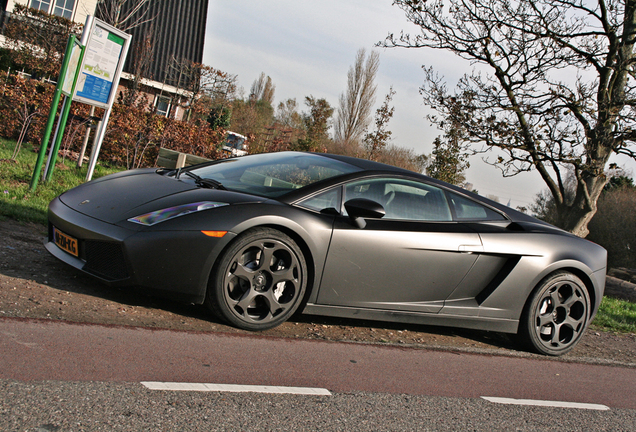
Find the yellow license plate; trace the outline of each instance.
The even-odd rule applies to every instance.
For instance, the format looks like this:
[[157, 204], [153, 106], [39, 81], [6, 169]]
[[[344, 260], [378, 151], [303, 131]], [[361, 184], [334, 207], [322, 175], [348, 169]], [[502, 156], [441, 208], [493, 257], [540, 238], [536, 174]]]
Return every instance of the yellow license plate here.
[[71, 237], [59, 231], [58, 229], [54, 228], [54, 238], [55, 244], [63, 250], [74, 256], [78, 257], [78, 243], [77, 239]]

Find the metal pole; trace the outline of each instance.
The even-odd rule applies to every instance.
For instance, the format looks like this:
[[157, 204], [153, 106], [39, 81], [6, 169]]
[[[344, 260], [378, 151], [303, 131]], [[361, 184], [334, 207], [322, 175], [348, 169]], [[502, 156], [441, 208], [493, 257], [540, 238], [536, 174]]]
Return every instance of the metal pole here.
[[[57, 124], [52, 140], [54, 144], [49, 152], [46, 165], [45, 165], [43, 177], [47, 182], [48, 180], [49, 173], [51, 169], [51, 162], [53, 158], [54, 150], [58, 135], [60, 131], [60, 127], [62, 123], [62, 117], [60, 114]], [[68, 102], [68, 98], [65, 95], [61, 113], [63, 113]]]
[[86, 46], [90, 33], [94, 17], [91, 15], [87, 15], [82, 35], [80, 41], [81, 46]]
[[72, 102], [72, 100], [70, 97], [66, 97], [63, 105], [62, 112], [60, 118], [60, 127], [53, 145], [50, 156], [51, 162], [49, 170], [44, 177], [46, 182], [50, 181], [54, 170], [57, 157], [63, 136], [69, 113]]
[[[84, 155], [89, 141], [91, 130], [93, 129], [93, 125], [87, 124], [87, 126], [82, 148], [81, 148], [77, 163], [77, 167], [80, 168], [82, 167]], [[91, 107], [89, 115], [90, 118], [94, 117], [95, 112], [95, 108], [96, 107], [92, 106]]]
[[100, 124], [96, 134], [95, 141], [91, 153], [91, 158], [89, 162], [89, 165], [86, 178], [86, 181], [90, 181], [92, 177], [96, 164], [99, 153], [103, 140], [110, 115], [112, 110], [112, 106], [109, 106], [106, 110]]
[[64, 58], [67, 59], [67, 61], [63, 62], [58, 81], [53, 97], [45, 130], [41, 145], [30, 184], [30, 190], [35, 191], [38, 183], [50, 137], [57, 109], [62, 92], [63, 83], [66, 72], [68, 67], [68, 59], [72, 50], [75, 40], [75, 36], [71, 35], [68, 40]]

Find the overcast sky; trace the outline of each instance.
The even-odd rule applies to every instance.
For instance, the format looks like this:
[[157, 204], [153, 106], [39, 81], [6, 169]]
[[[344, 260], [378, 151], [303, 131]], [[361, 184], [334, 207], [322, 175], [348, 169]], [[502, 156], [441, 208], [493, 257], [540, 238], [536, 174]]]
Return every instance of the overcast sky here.
[[[271, 77], [276, 88], [274, 105], [289, 98], [295, 98], [304, 111], [304, 96], [324, 97], [333, 107], [337, 106], [338, 97], [346, 88], [347, 73], [354, 61], [357, 49], [377, 50], [380, 55], [380, 65], [376, 82], [378, 87], [376, 107], [380, 105], [392, 85], [396, 93], [392, 101], [396, 111], [388, 127], [393, 133], [393, 144], [412, 149], [419, 153], [431, 154], [433, 139], [441, 133], [425, 119], [428, 109], [423, 103], [418, 91], [423, 82], [422, 65], [432, 66], [445, 77], [452, 89], [461, 75], [471, 71], [470, 64], [445, 52], [416, 49], [389, 49], [373, 48], [376, 43], [385, 39], [388, 33], [398, 33], [402, 30], [413, 31], [414, 27], [407, 22], [402, 11], [391, 4], [392, 0], [234, 0], [230, 1], [210, 0], [203, 60], [205, 64], [238, 76], [238, 83], [247, 93], [253, 82], [262, 72]], [[486, 164], [478, 157], [472, 157], [467, 179], [483, 195], [496, 195], [504, 205], [509, 202], [512, 207], [527, 206], [534, 201], [536, 194], [546, 188], [537, 173], [519, 175], [512, 178], [503, 178], [497, 169]], [[619, 159], [619, 165], [627, 164], [627, 160]]]

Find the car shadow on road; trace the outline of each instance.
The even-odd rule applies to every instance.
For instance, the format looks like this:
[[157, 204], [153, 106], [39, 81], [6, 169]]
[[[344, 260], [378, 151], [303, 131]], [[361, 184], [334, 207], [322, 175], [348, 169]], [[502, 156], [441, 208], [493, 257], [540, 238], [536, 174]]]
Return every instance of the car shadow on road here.
[[519, 350], [523, 348], [517, 341], [515, 336], [502, 333], [449, 327], [414, 324], [407, 324], [390, 322], [315, 316], [301, 315], [294, 318], [292, 322], [312, 325], [317, 328], [318, 335], [325, 339], [333, 339], [332, 333], [338, 333], [329, 329], [336, 328], [357, 332], [357, 334], [349, 335], [343, 339], [364, 342], [377, 342], [404, 345], [419, 345], [463, 348], [467, 347], [488, 348], [501, 348], [511, 350]]

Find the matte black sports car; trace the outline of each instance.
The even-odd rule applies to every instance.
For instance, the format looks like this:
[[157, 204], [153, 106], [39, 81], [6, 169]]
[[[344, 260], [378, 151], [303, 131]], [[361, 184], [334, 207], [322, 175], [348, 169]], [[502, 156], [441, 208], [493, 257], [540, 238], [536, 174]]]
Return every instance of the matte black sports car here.
[[365, 160], [325, 154], [285, 152], [226, 159], [176, 170], [162, 168], [127, 171], [97, 179], [62, 194], [50, 203], [48, 250], [59, 259], [112, 285], [134, 285], [148, 287], [188, 302], [203, 303], [230, 324], [248, 330], [262, 330], [281, 324], [298, 310], [310, 314], [463, 327], [520, 334], [534, 351], [559, 356], [575, 345], [596, 313], [603, 295], [606, 266], [605, 249], [524, 214], [451, 185], [412, 172]]

